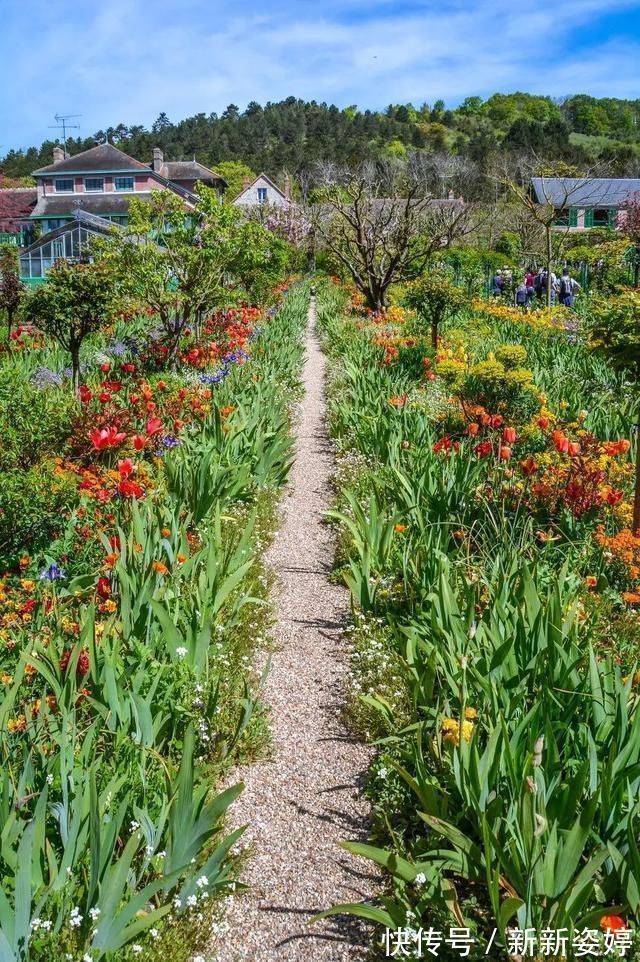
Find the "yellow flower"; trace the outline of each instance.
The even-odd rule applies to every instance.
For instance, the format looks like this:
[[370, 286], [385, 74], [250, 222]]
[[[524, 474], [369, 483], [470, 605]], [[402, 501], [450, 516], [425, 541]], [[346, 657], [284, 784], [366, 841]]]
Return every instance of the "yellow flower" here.
[[441, 732], [443, 742], [456, 746], [460, 745], [460, 734], [466, 742], [470, 741], [474, 731], [474, 722], [470, 720], [461, 721], [453, 718], [444, 718], [441, 724]]

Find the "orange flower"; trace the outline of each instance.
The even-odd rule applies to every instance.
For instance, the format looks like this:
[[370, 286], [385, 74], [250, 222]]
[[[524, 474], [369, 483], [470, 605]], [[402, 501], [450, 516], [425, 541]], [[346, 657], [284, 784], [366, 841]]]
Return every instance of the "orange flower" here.
[[585, 579], [585, 582], [588, 588], [595, 588], [597, 584], [597, 577], [592, 575], [588, 575]]
[[407, 530], [407, 526], [399, 523], [394, 526], [394, 531], [398, 533], [403, 533]]
[[154, 561], [152, 565], [153, 570], [162, 575], [168, 574], [169, 569], [165, 564], [160, 561]]
[[179, 553], [178, 555], [177, 553], [177, 560], [179, 563], [183, 563], [187, 560], [187, 556], [183, 554]]
[[167, 538], [170, 536], [171, 532], [170, 528], [165, 527], [161, 529], [161, 531], [162, 537]]
[[614, 932], [626, 930], [627, 926], [624, 920], [620, 916], [614, 915], [601, 916], [600, 925], [604, 932]]

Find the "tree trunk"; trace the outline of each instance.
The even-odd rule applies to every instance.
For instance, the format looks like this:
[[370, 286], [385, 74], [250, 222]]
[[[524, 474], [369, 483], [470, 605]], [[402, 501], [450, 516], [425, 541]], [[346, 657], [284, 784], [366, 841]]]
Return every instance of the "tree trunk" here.
[[10, 309], [7, 309], [7, 343], [10, 347], [11, 339], [11, 333], [13, 321], [14, 311]]
[[431, 342], [433, 350], [437, 350], [438, 344], [438, 328], [439, 326], [438, 321], [432, 321], [431, 326]]
[[79, 395], [80, 381], [80, 362], [79, 347], [72, 347], [70, 350], [72, 366], [72, 389], [76, 395]]
[[640, 528], [640, 416], [639, 416], [636, 434], [636, 460], [635, 483], [633, 518], [632, 528], [634, 535], [637, 535]]

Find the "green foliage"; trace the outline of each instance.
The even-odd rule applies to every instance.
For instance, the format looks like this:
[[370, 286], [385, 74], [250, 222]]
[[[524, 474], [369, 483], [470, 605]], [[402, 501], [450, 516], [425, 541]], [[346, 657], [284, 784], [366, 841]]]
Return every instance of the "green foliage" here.
[[640, 293], [629, 289], [607, 299], [595, 302], [592, 307], [593, 321], [590, 332], [591, 343], [595, 350], [604, 354], [617, 370], [630, 372], [636, 381], [640, 376]]
[[406, 305], [416, 310], [419, 320], [416, 326], [418, 333], [428, 333], [422, 329], [422, 325], [426, 324], [430, 333], [433, 349], [437, 348], [439, 332], [443, 323], [451, 318], [466, 306], [467, 300], [465, 293], [450, 280], [445, 274], [434, 271], [427, 272], [414, 284], [407, 288], [404, 298]]
[[253, 182], [257, 174], [246, 164], [237, 160], [224, 160], [216, 164], [216, 169], [227, 182], [227, 186], [225, 190], [225, 202], [230, 203], [242, 192], [246, 182]]
[[114, 274], [104, 262], [92, 264], [58, 260], [48, 275], [47, 283], [37, 286], [25, 297], [22, 306], [23, 315], [38, 328], [55, 339], [70, 354], [72, 366], [72, 387], [78, 389], [80, 378], [80, 352], [83, 343], [90, 334], [97, 331], [115, 316], [118, 306], [118, 291]]
[[0, 569], [14, 568], [26, 544], [36, 551], [44, 550], [53, 536], [60, 532], [65, 522], [65, 516], [74, 504], [76, 497], [76, 482], [57, 475], [55, 461], [45, 458], [26, 468], [17, 466], [3, 468], [0, 480]]

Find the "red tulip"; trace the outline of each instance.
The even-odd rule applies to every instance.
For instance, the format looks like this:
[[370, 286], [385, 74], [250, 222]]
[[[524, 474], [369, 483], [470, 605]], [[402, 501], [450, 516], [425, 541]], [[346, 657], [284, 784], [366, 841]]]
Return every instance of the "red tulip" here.
[[540, 416], [537, 421], [537, 426], [542, 430], [546, 430], [549, 426], [550, 421], [548, 417]]
[[620, 916], [614, 915], [602, 916], [599, 923], [604, 932], [614, 932], [626, 930], [627, 926], [624, 920]]
[[559, 453], [567, 453], [569, 449], [569, 442], [565, 435], [561, 431], [557, 430], [553, 434], [553, 442], [556, 449]]
[[503, 432], [503, 440], [508, 444], [513, 444], [516, 440], [516, 432], [515, 428], [505, 428]]
[[85, 404], [92, 400], [93, 395], [90, 389], [84, 385], [82, 385], [79, 390], [79, 396], [81, 402]]
[[135, 435], [133, 441], [134, 447], [137, 452], [143, 450], [146, 445], [147, 441], [144, 437], [140, 435]]
[[134, 466], [131, 458], [127, 458], [118, 462], [118, 468], [121, 478], [124, 479], [128, 478], [132, 474], [134, 470]]
[[95, 429], [91, 433], [90, 437], [95, 450], [102, 451], [120, 445], [126, 438], [126, 433], [118, 431], [116, 427], [111, 426], [107, 428]]
[[579, 442], [572, 442], [568, 444], [568, 452], [571, 457], [574, 457], [580, 454], [580, 450], [581, 450]]
[[146, 427], [146, 431], [147, 435], [152, 436], [159, 433], [164, 430], [163, 424], [160, 418], [156, 417], [151, 417], [148, 421]]
[[109, 402], [111, 398], [111, 396], [107, 391], [103, 391], [99, 394], [99, 398], [100, 403], [104, 404]]
[[492, 415], [489, 420], [489, 426], [494, 429], [498, 429], [502, 426], [504, 422], [504, 418], [500, 415]]
[[499, 452], [499, 459], [505, 461], [510, 459], [512, 452], [511, 448], [507, 446], [501, 445]]
[[134, 373], [135, 371], [135, 365], [132, 363], [124, 363], [122, 366], [122, 370], [127, 373]]
[[485, 457], [491, 454], [492, 448], [491, 442], [487, 441], [477, 444], [473, 449], [475, 454], [480, 457]]
[[480, 424], [473, 422], [467, 425], [467, 433], [469, 437], [476, 437], [480, 429]]
[[521, 469], [525, 476], [529, 476], [533, 474], [538, 470], [538, 466], [534, 459], [530, 456], [525, 460], [521, 461], [520, 464]]

